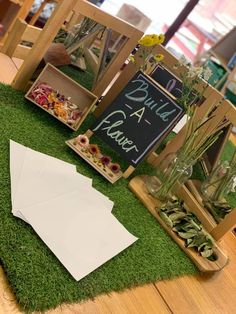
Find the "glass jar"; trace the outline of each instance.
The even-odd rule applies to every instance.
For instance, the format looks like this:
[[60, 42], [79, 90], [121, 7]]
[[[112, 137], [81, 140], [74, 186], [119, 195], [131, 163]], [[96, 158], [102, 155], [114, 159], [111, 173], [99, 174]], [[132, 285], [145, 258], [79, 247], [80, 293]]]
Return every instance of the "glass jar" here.
[[202, 183], [201, 188], [201, 192], [204, 200], [209, 202], [222, 201], [223, 201], [224, 197], [231, 191], [233, 190], [234, 186], [234, 181], [236, 177], [236, 173], [231, 171], [230, 165], [228, 161], [222, 161], [212, 172], [206, 180]]
[[157, 167], [155, 176], [146, 176], [146, 186], [149, 193], [154, 197], [163, 202], [169, 199], [177, 192], [177, 188], [176, 184], [177, 180], [182, 186], [192, 174], [192, 167], [194, 162], [188, 160], [187, 162], [180, 153], [171, 153], [166, 156], [160, 163]]

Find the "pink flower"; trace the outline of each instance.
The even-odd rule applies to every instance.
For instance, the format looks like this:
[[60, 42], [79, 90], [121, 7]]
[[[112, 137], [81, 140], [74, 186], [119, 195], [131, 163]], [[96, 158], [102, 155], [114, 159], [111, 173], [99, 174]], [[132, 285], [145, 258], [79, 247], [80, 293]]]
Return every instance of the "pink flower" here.
[[110, 168], [110, 170], [114, 173], [119, 173], [120, 169], [120, 165], [117, 163], [112, 163], [109, 168]]
[[85, 135], [82, 134], [80, 135], [76, 138], [77, 143], [82, 147], [88, 147], [89, 145], [89, 138]]
[[94, 144], [90, 144], [89, 146], [89, 150], [92, 155], [97, 156], [100, 154], [100, 150], [98, 146], [99, 145]]
[[35, 100], [38, 104], [42, 106], [43, 105], [48, 103], [48, 100], [46, 96], [44, 95], [37, 95], [35, 98]]
[[101, 160], [102, 164], [106, 166], [110, 164], [111, 160], [112, 159], [108, 156], [102, 156]]

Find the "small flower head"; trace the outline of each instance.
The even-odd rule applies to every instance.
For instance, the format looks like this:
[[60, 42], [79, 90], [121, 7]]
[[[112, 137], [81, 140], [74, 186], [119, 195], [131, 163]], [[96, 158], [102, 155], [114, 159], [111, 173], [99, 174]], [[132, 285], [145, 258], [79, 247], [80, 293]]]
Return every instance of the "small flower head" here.
[[76, 139], [77, 143], [82, 147], [88, 147], [89, 143], [89, 139], [86, 135], [80, 134]]
[[180, 59], [178, 61], [179, 65], [182, 66], [189, 66], [190, 64], [190, 63], [186, 58], [184, 55], [181, 55]]
[[209, 80], [209, 79], [212, 75], [212, 71], [208, 66], [207, 68], [203, 70], [203, 79], [207, 81]]
[[102, 156], [101, 161], [102, 164], [106, 166], [110, 164], [111, 160], [112, 159], [108, 156]]
[[188, 70], [187, 76], [191, 78], [198, 77], [202, 74], [203, 70], [203, 68], [202, 67], [198, 67], [190, 66], [189, 68], [189, 72]]
[[112, 163], [110, 166], [110, 170], [114, 173], [119, 173], [120, 169], [120, 165], [117, 163]]
[[141, 46], [143, 46], [150, 47], [154, 45], [153, 42], [154, 42], [152, 36], [153, 35], [145, 35], [145, 36], [141, 38], [138, 42]]
[[128, 59], [129, 59], [130, 62], [135, 63], [135, 59], [134, 56], [130, 55]]
[[158, 34], [160, 35], [154, 34], [152, 34], [151, 37], [153, 41], [153, 45], [161, 44], [163, 43], [165, 39], [165, 35], [163, 34]]
[[154, 56], [155, 61], [158, 62], [162, 61], [164, 58], [163, 54], [158, 54]]
[[99, 145], [94, 144], [90, 144], [89, 146], [89, 150], [92, 155], [97, 156], [100, 154], [100, 150], [98, 146]]

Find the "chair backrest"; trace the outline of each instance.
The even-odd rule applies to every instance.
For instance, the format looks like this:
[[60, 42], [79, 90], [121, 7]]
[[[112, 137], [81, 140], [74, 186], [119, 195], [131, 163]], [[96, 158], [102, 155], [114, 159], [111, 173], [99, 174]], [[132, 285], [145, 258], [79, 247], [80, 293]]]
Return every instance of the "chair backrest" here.
[[16, 19], [16, 20], [12, 28], [9, 32], [5, 41], [1, 49], [1, 53], [3, 53], [9, 56], [10, 57], [15, 57], [24, 60], [26, 59], [31, 49], [32, 44], [34, 44], [37, 40], [42, 30], [41, 29], [27, 24], [24, 20], [20, 19]]

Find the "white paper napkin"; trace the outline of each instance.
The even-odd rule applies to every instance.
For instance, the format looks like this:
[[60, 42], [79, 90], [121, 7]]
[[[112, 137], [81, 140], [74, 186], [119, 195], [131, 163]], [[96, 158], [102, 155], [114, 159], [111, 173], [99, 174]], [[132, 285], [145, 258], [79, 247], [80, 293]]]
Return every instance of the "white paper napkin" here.
[[99, 204], [96, 199], [87, 194], [82, 196], [75, 192], [26, 208], [22, 210], [23, 214], [38, 234], [76, 280], [79, 280], [87, 275], [136, 241], [138, 239], [128, 232], [110, 212], [104, 210], [103, 205]]

